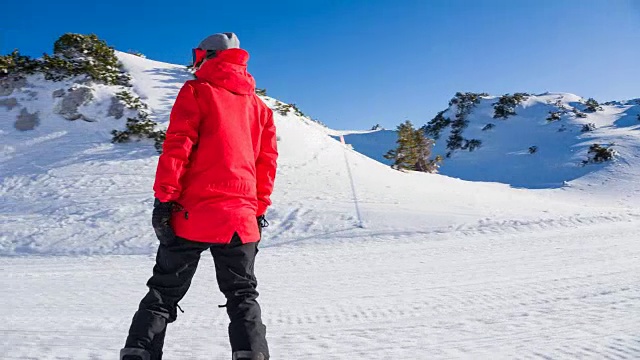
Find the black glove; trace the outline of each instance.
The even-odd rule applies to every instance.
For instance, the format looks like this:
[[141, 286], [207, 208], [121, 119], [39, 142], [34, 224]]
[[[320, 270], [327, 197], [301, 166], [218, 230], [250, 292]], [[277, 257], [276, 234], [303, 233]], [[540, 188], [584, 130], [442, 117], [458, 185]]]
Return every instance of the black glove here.
[[260, 237], [262, 237], [262, 229], [267, 227], [269, 226], [269, 222], [266, 220], [265, 215], [262, 215], [257, 217], [257, 222], [260, 234]]
[[152, 225], [157, 237], [161, 244], [166, 245], [164, 246], [171, 244], [175, 238], [175, 234], [170, 224], [171, 216], [174, 204], [171, 202], [161, 202], [157, 199], [155, 199], [152, 217]]

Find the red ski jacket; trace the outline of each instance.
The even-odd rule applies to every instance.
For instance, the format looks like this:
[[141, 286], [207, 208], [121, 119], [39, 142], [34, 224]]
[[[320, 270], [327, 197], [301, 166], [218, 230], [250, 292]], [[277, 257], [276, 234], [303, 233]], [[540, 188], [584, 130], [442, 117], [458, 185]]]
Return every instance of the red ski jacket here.
[[175, 201], [178, 205], [171, 219], [171, 224], [177, 236], [196, 241], [214, 243], [228, 243], [236, 231], [244, 243], [259, 241], [260, 237], [256, 217], [264, 214], [271, 203], [270, 198], [275, 180], [277, 153], [276, 133], [272, 112], [255, 94], [255, 80], [246, 70], [249, 54], [243, 49], [229, 49], [219, 52], [217, 56], [205, 62], [196, 73], [197, 80], [187, 81], [179, 92], [172, 110], [162, 154], [159, 159], [154, 187], [155, 195], [162, 202]]

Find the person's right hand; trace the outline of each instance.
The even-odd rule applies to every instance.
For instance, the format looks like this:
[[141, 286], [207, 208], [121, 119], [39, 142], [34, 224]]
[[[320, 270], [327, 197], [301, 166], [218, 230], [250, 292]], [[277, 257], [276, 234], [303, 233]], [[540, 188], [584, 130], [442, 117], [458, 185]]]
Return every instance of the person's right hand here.
[[166, 246], [172, 243], [176, 237], [170, 223], [173, 206], [173, 202], [161, 202], [157, 199], [155, 199], [152, 217], [152, 225], [160, 243]]

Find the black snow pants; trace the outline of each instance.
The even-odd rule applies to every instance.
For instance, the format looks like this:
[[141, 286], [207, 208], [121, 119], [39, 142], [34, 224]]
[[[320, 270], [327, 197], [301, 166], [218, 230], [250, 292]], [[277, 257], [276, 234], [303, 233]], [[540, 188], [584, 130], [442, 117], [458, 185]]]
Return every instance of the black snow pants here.
[[222, 245], [191, 241], [178, 237], [168, 247], [160, 243], [152, 276], [147, 283], [149, 290], [147, 294], [142, 300], [133, 318], [125, 348], [138, 348], [147, 350], [151, 356], [151, 360], [161, 360], [167, 324], [176, 320], [178, 303], [185, 296], [196, 270], [202, 252], [210, 249], [214, 260], [218, 286], [227, 299], [226, 308], [230, 321], [228, 330], [232, 353], [239, 358], [251, 358], [251, 353], [262, 353], [265, 359], [270, 358], [266, 338], [266, 328], [261, 321], [261, 310], [257, 300], [258, 294], [256, 290], [257, 282], [254, 272], [254, 261], [258, 251], [257, 243], [243, 244], [236, 233], [229, 245]]

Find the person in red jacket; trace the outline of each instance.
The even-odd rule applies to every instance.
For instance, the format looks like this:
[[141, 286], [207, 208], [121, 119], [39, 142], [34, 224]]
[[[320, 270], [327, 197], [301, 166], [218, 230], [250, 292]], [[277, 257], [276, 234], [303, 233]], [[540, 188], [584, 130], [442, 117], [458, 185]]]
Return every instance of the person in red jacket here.
[[230, 319], [228, 330], [233, 360], [269, 360], [265, 326], [261, 319], [254, 265], [262, 230], [266, 223], [264, 216], [270, 203], [276, 171], [277, 149], [273, 112], [255, 95], [255, 81], [247, 71], [248, 53], [240, 48], [237, 36], [231, 32], [207, 36], [194, 51], [195, 80], [187, 81], [179, 92], [172, 110], [162, 154], [159, 159], [154, 187], [155, 199], [152, 224], [160, 242], [153, 274], [147, 284], [149, 289], [133, 318], [125, 346], [120, 353], [121, 360], [161, 360], [167, 324], [176, 320], [178, 304], [188, 290], [202, 252], [209, 249], [213, 256], [218, 284], [227, 301], [225, 306]]

